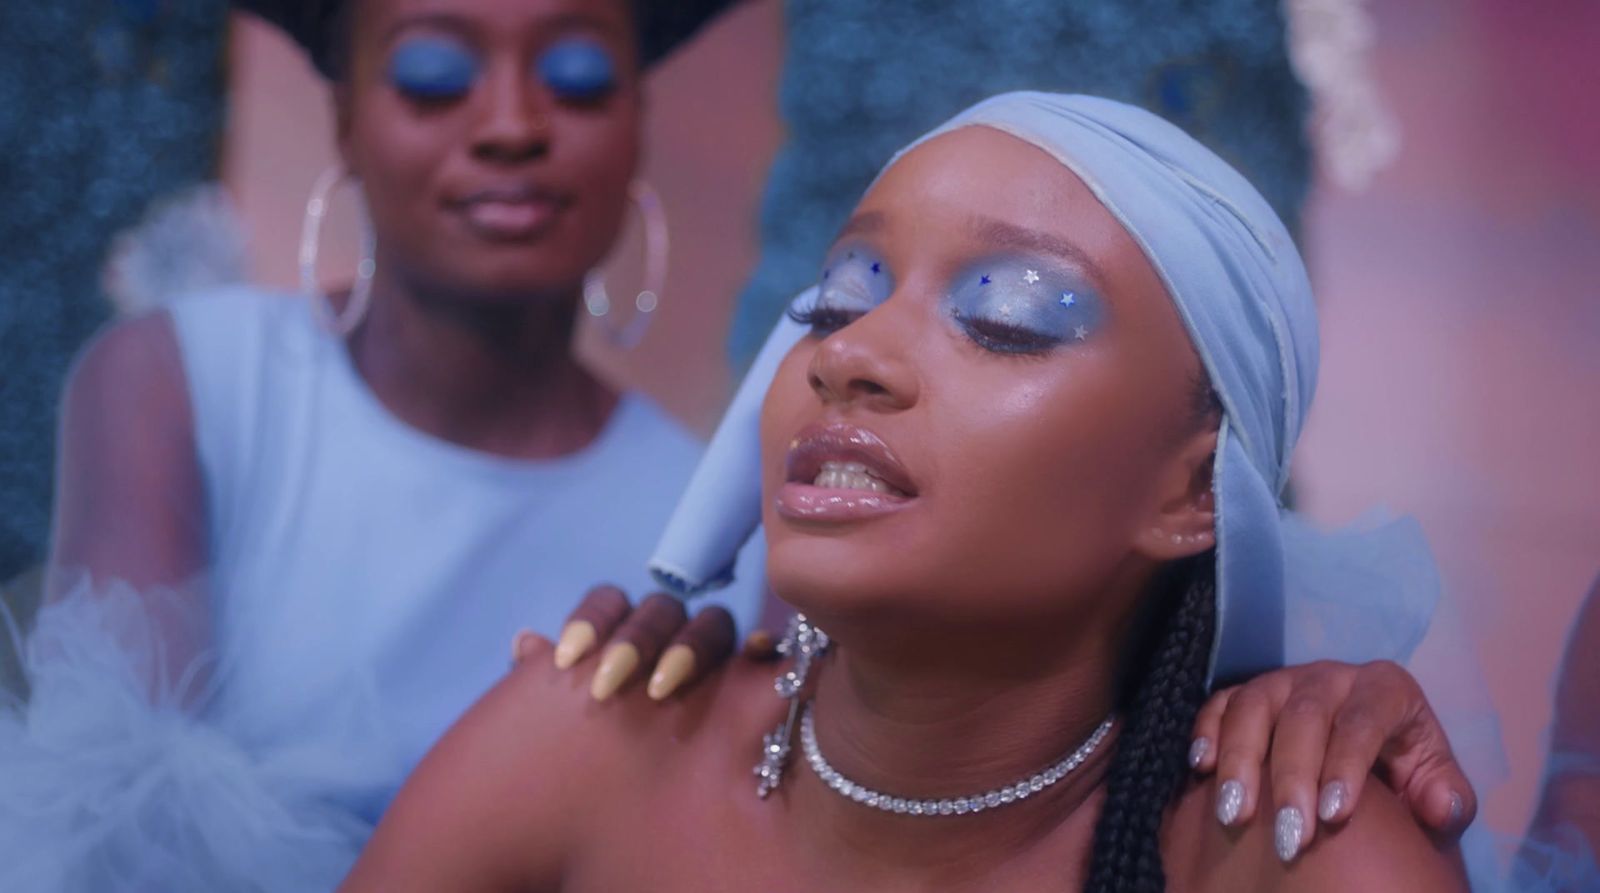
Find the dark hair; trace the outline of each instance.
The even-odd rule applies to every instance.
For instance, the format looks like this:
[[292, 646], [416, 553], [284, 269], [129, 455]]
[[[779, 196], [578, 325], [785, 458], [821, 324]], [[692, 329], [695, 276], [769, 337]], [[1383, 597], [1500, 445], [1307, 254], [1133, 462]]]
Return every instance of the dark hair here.
[[[1171, 564], [1155, 584], [1129, 659], [1124, 664], [1118, 707], [1124, 723], [1108, 775], [1106, 800], [1096, 825], [1086, 890], [1092, 893], [1151, 893], [1165, 889], [1165, 878], [1160, 849], [1160, 827], [1167, 806], [1181, 790], [1188, 773], [1187, 752], [1195, 718], [1208, 693], [1207, 676], [1215, 626], [1215, 551], [1210, 551]], [[1215, 427], [1223, 413], [1221, 401], [1202, 369], [1196, 376], [1191, 392], [1193, 417], [1197, 428]]]
[[[354, 8], [360, 0], [235, 0], [237, 6], [260, 16], [278, 26], [306, 50], [319, 72], [331, 81], [341, 80], [347, 72]], [[659, 61], [695, 34], [699, 28], [737, 0], [629, 0], [628, 4], [635, 18], [641, 62], [647, 67]]]
[[1106, 800], [1096, 825], [1086, 890], [1092, 893], [1152, 893], [1166, 888], [1159, 834], [1166, 807], [1182, 788], [1188, 773], [1186, 756], [1195, 717], [1207, 694], [1206, 680], [1214, 628], [1214, 553], [1210, 551], [1174, 564], [1158, 589], [1147, 638], [1140, 643], [1127, 675], [1120, 706], [1123, 724], [1108, 775]]

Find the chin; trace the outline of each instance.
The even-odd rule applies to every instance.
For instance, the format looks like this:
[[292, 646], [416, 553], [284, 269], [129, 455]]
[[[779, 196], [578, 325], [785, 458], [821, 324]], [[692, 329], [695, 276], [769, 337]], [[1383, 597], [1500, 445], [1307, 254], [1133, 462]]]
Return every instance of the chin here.
[[569, 301], [582, 292], [582, 272], [575, 275], [570, 271], [531, 268], [524, 257], [517, 264], [487, 262], [479, 265], [453, 269], [439, 278], [451, 284], [447, 292], [455, 294], [464, 304], [504, 308], [534, 305], [557, 299]]
[[896, 552], [878, 548], [867, 548], [844, 539], [789, 533], [770, 538], [766, 572], [774, 593], [798, 610], [819, 616], [874, 615], [887, 611], [902, 613], [914, 609], [916, 597], [910, 593], [926, 592], [932, 584], [920, 574], [908, 575], [904, 571], [917, 569], [905, 550]]

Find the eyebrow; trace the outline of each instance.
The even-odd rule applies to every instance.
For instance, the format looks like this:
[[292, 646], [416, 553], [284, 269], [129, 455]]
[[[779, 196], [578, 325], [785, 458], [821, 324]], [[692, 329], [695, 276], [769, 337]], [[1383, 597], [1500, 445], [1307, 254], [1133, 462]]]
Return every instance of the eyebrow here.
[[393, 23], [383, 32], [382, 41], [385, 45], [391, 42], [403, 32], [417, 28], [430, 28], [462, 34], [471, 31], [465, 18], [447, 13], [427, 13], [402, 17]]
[[836, 242], [853, 235], [871, 235], [884, 229], [887, 221], [884, 213], [877, 211], [866, 211], [853, 216], [845, 223], [835, 238]]
[[[427, 12], [403, 17], [389, 26], [383, 34], [384, 44], [391, 42], [402, 32], [414, 28], [431, 28], [463, 34], [473, 34], [477, 24], [468, 17], [453, 12]], [[623, 37], [623, 32], [614, 22], [589, 13], [568, 11], [539, 20], [537, 24], [541, 31], [556, 32], [570, 30], [590, 30], [613, 37]]]
[[1098, 286], [1104, 288], [1107, 278], [1098, 263], [1081, 247], [1056, 235], [1022, 227], [994, 218], [983, 216], [973, 216], [968, 219], [969, 230], [974, 237], [997, 246], [1010, 249], [1050, 254], [1062, 258], [1083, 269]]

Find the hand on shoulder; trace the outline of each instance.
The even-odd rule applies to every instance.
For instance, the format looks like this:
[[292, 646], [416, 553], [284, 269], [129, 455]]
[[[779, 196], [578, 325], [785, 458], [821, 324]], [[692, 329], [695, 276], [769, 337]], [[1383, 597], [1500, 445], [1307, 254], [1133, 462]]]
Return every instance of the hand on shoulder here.
[[[1180, 887], [1205, 890], [1362, 891], [1424, 893], [1469, 890], [1465, 871], [1456, 843], [1440, 844], [1419, 825], [1406, 805], [1385, 784], [1371, 784], [1347, 821], [1324, 827], [1310, 843], [1299, 844], [1313, 816], [1261, 810], [1229, 827], [1222, 823], [1229, 794], [1223, 781], [1213, 778], [1192, 782], [1172, 811], [1167, 835], [1169, 875]], [[1264, 779], [1261, 802], [1273, 803], [1269, 780]]]

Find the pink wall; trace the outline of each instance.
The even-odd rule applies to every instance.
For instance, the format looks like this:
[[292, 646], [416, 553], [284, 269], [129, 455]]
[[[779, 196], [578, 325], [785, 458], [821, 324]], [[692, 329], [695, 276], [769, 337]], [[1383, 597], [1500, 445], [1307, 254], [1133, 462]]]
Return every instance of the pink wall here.
[[[1372, 62], [1405, 132], [1403, 154], [1367, 191], [1352, 195], [1319, 185], [1307, 218], [1308, 250], [1324, 313], [1323, 373], [1317, 403], [1299, 458], [1300, 490], [1310, 513], [1340, 521], [1379, 501], [1420, 517], [1474, 634], [1504, 726], [1513, 779], [1489, 798], [1486, 815], [1494, 829], [1516, 834], [1526, 819], [1540, 765], [1550, 680], [1580, 595], [1600, 567], [1600, 309], [1600, 118], [1584, 85], [1599, 82], [1600, 6], [1579, 0], [1532, 5], [1506, 0], [1392, 0], [1374, 5], [1379, 28]], [[673, 226], [674, 255], [660, 319], [643, 347], [626, 357], [587, 343], [588, 353], [609, 375], [644, 388], [693, 425], [707, 426], [729, 390], [721, 345], [734, 294], [754, 258], [754, 222], [762, 176], [781, 135], [773, 100], [781, 49], [780, 7], [776, 0], [759, 0], [729, 16], [652, 78], [648, 177], [663, 194]], [[292, 284], [294, 243], [306, 188], [331, 155], [324, 93], [295, 52], [271, 30], [242, 19], [234, 43], [234, 110], [225, 169], [255, 235], [256, 271], [265, 282]], [[613, 288], [629, 288], [625, 271]]]
[[1488, 802], [1487, 818], [1496, 830], [1518, 832], [1531, 809], [1550, 709], [1550, 682], [1579, 600], [1600, 567], [1600, 287], [1600, 120], [1587, 87], [1600, 80], [1600, 6], [1578, 1], [1532, 5], [1503, 0], [1394, 0], [1377, 5], [1376, 73], [1405, 131], [1402, 156], [1359, 196], [1319, 187], [1307, 218], [1308, 252], [1323, 312], [1323, 373], [1316, 405], [1298, 460], [1305, 502], [1313, 515], [1339, 521], [1378, 501], [1419, 516], [1478, 645], [1501, 721], [1513, 776]]

